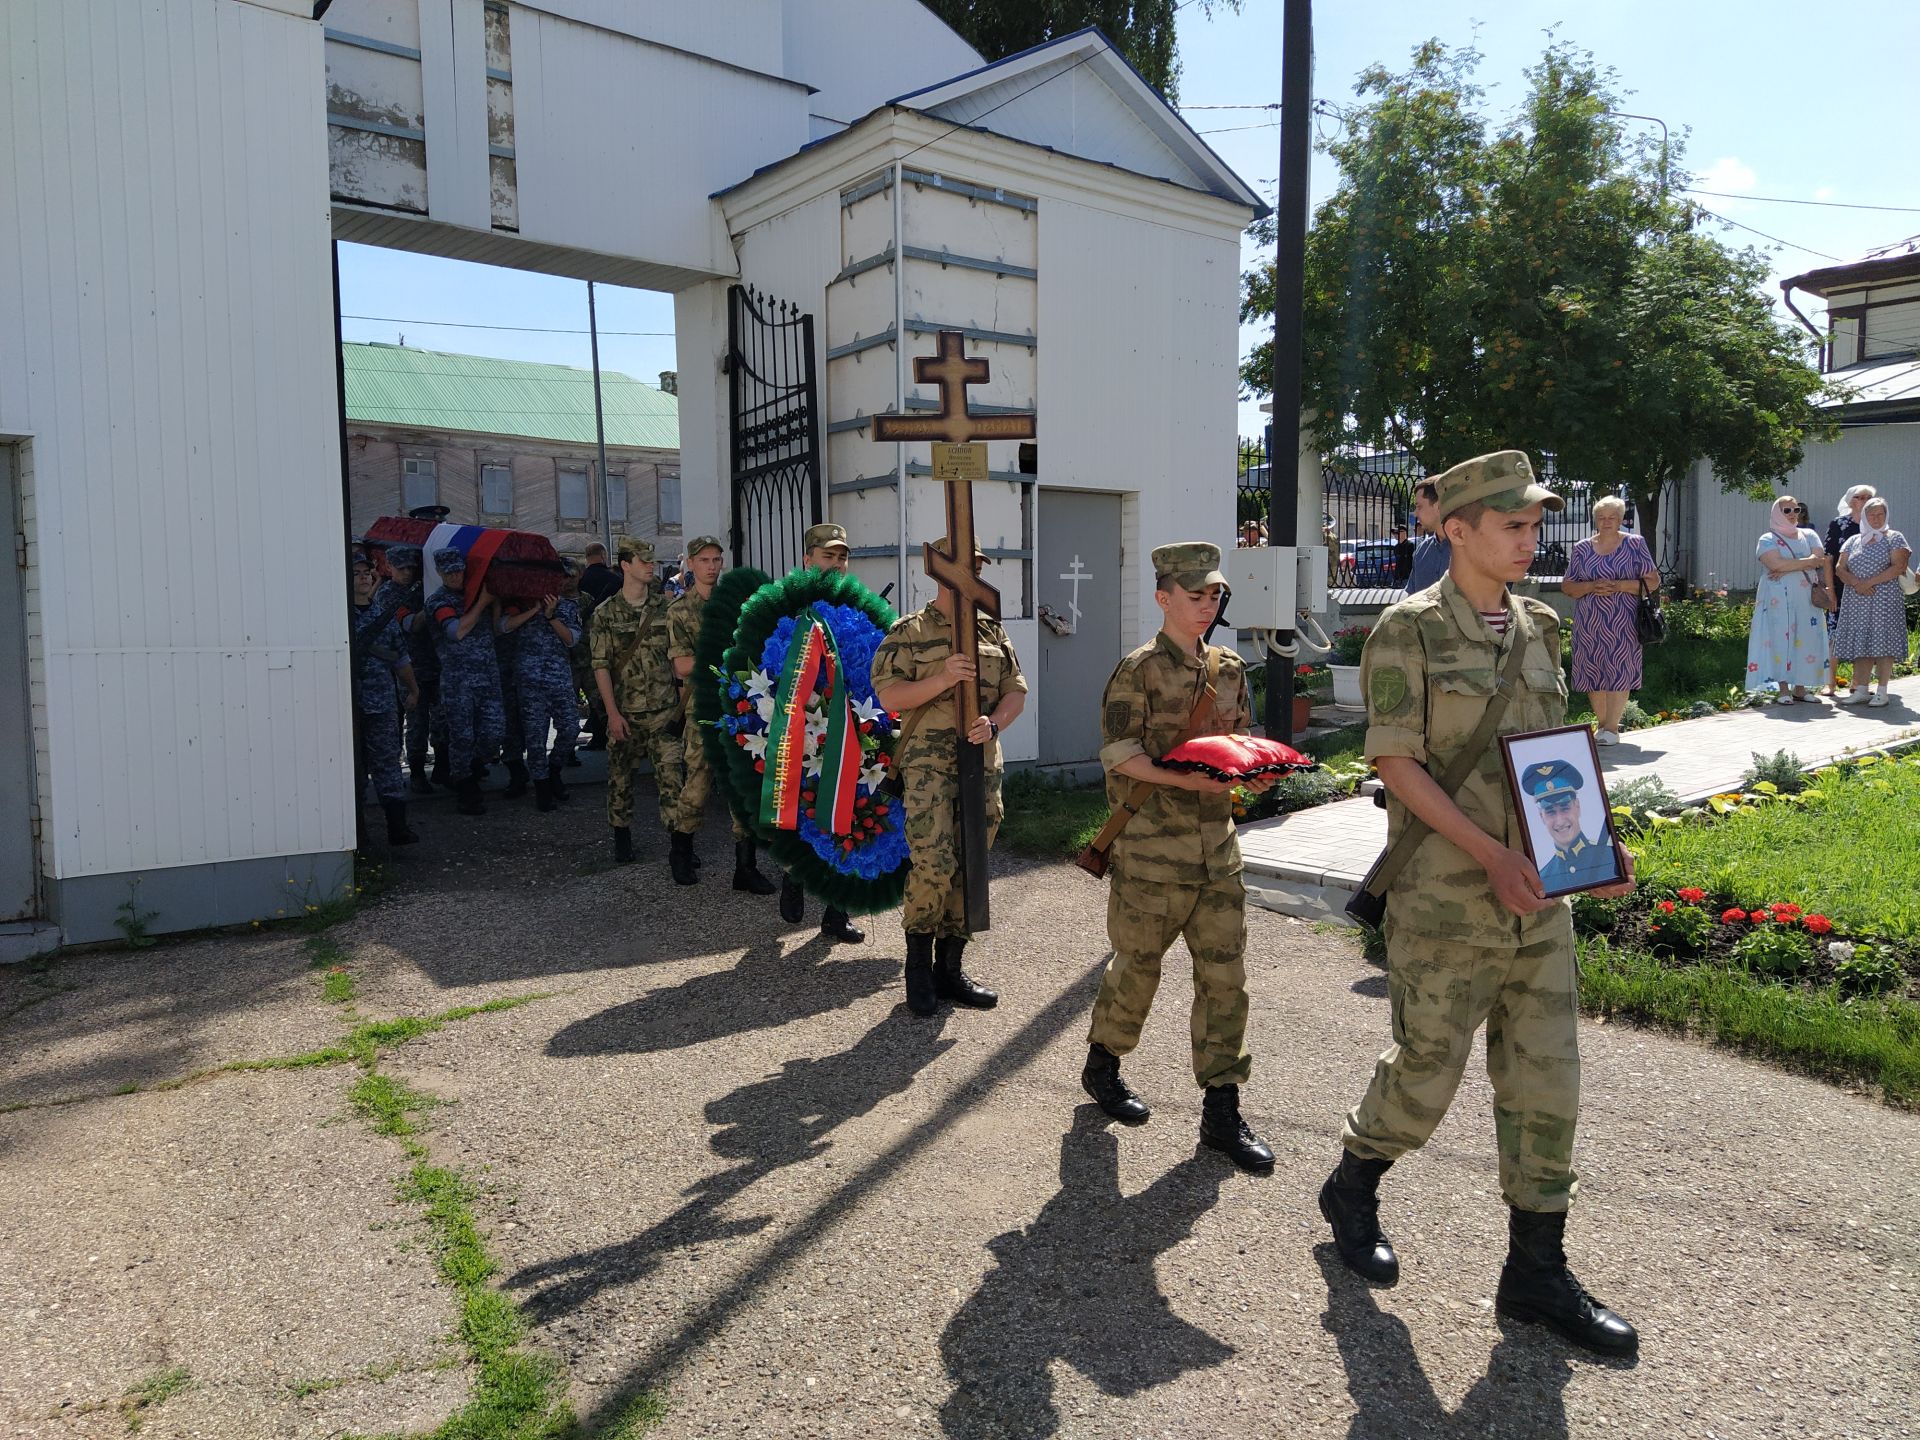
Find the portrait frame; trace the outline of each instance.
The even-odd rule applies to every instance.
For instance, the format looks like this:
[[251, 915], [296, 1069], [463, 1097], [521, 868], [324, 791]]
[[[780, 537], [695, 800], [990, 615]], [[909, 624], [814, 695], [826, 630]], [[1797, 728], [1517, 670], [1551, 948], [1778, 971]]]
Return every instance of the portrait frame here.
[[[1510, 795], [1520, 818], [1525, 852], [1541, 874], [1543, 892], [1549, 899], [1622, 882], [1627, 875], [1593, 731], [1588, 725], [1572, 725], [1499, 737]], [[1524, 788], [1527, 774], [1541, 775], [1568, 766], [1579, 777], [1573, 813], [1579, 829], [1572, 870], [1564, 858], [1555, 863], [1560, 851], [1536, 798]], [[1579, 856], [1588, 856], [1591, 863], [1583, 864]]]

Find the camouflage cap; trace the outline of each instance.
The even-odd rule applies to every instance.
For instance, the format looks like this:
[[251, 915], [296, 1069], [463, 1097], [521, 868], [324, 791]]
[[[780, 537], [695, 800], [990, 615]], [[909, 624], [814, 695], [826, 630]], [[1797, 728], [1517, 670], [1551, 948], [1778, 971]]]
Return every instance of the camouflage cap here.
[[419, 546], [404, 544], [388, 545], [385, 553], [389, 567], [397, 567], [420, 568], [422, 553]]
[[726, 547], [720, 538], [710, 535], [700, 535], [689, 541], [685, 548], [685, 557], [690, 560], [703, 551], [710, 548], [720, 550], [724, 556]]
[[1430, 479], [1436, 490], [1436, 523], [1466, 505], [1477, 501], [1502, 512], [1518, 511], [1538, 502], [1553, 511], [1564, 510], [1565, 501], [1538, 482], [1536, 468], [1522, 451], [1505, 449], [1465, 461]]
[[[934, 548], [942, 553], [952, 555], [953, 549], [950, 537], [944, 535], [932, 542]], [[974, 546], [974, 555], [979, 558], [988, 558], [976, 539]]]
[[803, 539], [803, 551], [834, 546], [848, 548], [847, 532], [843, 526], [831, 523], [823, 523], [809, 527], [805, 532]]
[[633, 537], [622, 537], [617, 544], [618, 559], [623, 562], [633, 560], [653, 562], [655, 558], [655, 546], [649, 541]]
[[359, 542], [351, 542], [348, 546], [348, 554], [351, 566], [355, 568], [372, 568], [374, 562]]
[[433, 558], [435, 568], [442, 573], [452, 570], [464, 571], [466, 567], [466, 559], [463, 553], [454, 547], [444, 547], [434, 551]]
[[1154, 548], [1151, 557], [1156, 581], [1170, 581], [1188, 590], [1199, 590], [1211, 584], [1227, 584], [1226, 579], [1220, 568], [1221, 552], [1218, 546], [1208, 542], [1182, 542]]

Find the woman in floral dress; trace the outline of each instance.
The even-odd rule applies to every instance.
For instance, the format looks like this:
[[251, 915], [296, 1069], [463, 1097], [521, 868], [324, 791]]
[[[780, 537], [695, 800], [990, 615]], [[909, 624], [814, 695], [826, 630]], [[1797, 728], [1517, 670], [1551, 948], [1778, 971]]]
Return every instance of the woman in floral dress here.
[[1764, 572], [1756, 592], [1750, 635], [1745, 689], [1755, 694], [1777, 684], [1781, 703], [1814, 699], [1806, 689], [1819, 684], [1827, 663], [1828, 647], [1824, 613], [1813, 603], [1812, 588], [1815, 575], [1823, 575], [1828, 561], [1819, 535], [1797, 524], [1800, 506], [1792, 496], [1783, 496], [1772, 505], [1770, 530], [1760, 536], [1755, 554]]
[[1626, 505], [1618, 496], [1607, 496], [1593, 506], [1594, 534], [1574, 544], [1562, 581], [1562, 590], [1575, 600], [1572, 657], [1572, 687], [1587, 692], [1595, 713], [1596, 743], [1615, 745], [1630, 694], [1643, 683], [1643, 655], [1635, 623], [1642, 584], [1650, 595], [1660, 589], [1659, 571], [1643, 538], [1622, 529]]
[[[1906, 658], [1908, 648], [1903, 599], [1897, 578], [1904, 573], [1912, 557], [1906, 536], [1888, 527], [1889, 513], [1887, 500], [1876, 496], [1863, 508], [1860, 532], [1843, 544], [1838, 575], [1845, 585], [1834, 640], [1834, 658], [1853, 662], [1851, 689], [1835, 703], [1855, 704], [1864, 699], [1869, 706], [1882, 707], [1889, 703], [1888, 686], [1895, 663]], [[1874, 691], [1868, 699], [1863, 682], [1868, 668], [1874, 672]]]

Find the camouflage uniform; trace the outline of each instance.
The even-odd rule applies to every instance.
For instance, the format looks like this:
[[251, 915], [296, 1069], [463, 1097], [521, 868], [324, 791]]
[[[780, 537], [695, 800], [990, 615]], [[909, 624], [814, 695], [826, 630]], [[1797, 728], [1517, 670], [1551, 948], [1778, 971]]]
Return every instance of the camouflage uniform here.
[[[442, 703], [446, 714], [451, 779], [457, 783], [469, 778], [476, 757], [496, 753], [506, 728], [491, 623], [484, 619], [476, 623], [464, 638], [456, 638], [459, 623], [469, 607], [468, 596], [443, 585], [426, 599], [427, 623], [432, 626], [441, 670]], [[464, 558], [456, 550], [444, 549], [434, 555], [438, 570], [465, 569]]]
[[[1114, 951], [1095, 1003], [1089, 1041], [1122, 1058], [1135, 1048], [1161, 977], [1162, 958], [1175, 939], [1184, 936], [1193, 964], [1191, 1051], [1194, 1076], [1201, 1087], [1246, 1083], [1252, 1063], [1244, 1040], [1249, 1007], [1245, 983], [1245, 894], [1231, 796], [1155, 786], [1112, 846], [1107, 932]], [[1134, 756], [1165, 754], [1184, 730], [1207, 678], [1208, 657], [1183, 650], [1163, 632], [1122, 659], [1106, 686], [1102, 705], [1103, 763], [1110, 807], [1119, 807], [1134, 783], [1116, 769]], [[1246, 733], [1253, 722], [1243, 660], [1229, 648], [1207, 647], [1220, 661], [1213, 709], [1200, 734]]]
[[[1389, 1161], [1424, 1144], [1446, 1112], [1470, 1056], [1474, 1032], [1485, 1022], [1503, 1194], [1517, 1211], [1564, 1211], [1577, 1190], [1571, 1146], [1578, 1108], [1577, 994], [1570, 909], [1563, 901], [1524, 918], [1504, 908], [1480, 866], [1445, 838], [1429, 834], [1388, 890], [1385, 929], [1393, 1037], [1364, 1099], [1347, 1117], [1342, 1138], [1348, 1151], [1364, 1160]], [[1563, 725], [1566, 706], [1558, 615], [1542, 602], [1507, 595], [1507, 636], [1496, 636], [1450, 576], [1388, 609], [1366, 642], [1361, 676], [1369, 707], [1365, 757], [1408, 756], [1440, 775], [1464, 747], [1495, 691], [1512, 645], [1527, 647], [1519, 679], [1497, 729], [1503, 735]], [[1526, 819], [1513, 805], [1500, 746], [1492, 742], [1453, 798], [1470, 821], [1516, 850], [1523, 850]], [[1474, 496], [1499, 509], [1518, 509], [1539, 499], [1527, 469], [1506, 478], [1517, 488]], [[1406, 807], [1389, 795], [1389, 839], [1409, 823]]]
[[[682, 737], [684, 772], [678, 809], [671, 827], [681, 833], [694, 834], [700, 827], [713, 780], [704, 744], [692, 718], [692, 688], [700, 678], [697, 670], [688, 676], [678, 705], [685, 721]], [[695, 656], [705, 603], [696, 589], [691, 588], [667, 607], [668, 661]], [[728, 806], [735, 841], [751, 838], [748, 832]]]
[[[594, 671], [608, 670], [615, 701], [628, 726], [628, 738], [609, 745], [608, 814], [610, 825], [618, 830], [631, 826], [633, 807], [633, 773], [641, 758], [647, 758], [655, 776], [662, 820], [670, 826], [677, 814], [684, 763], [682, 739], [667, 732], [677, 716], [677, 694], [668, 653], [666, 598], [651, 588], [637, 606], [618, 592], [596, 606], [590, 628], [591, 659]], [[652, 545], [629, 539], [620, 542], [621, 559], [652, 559]]]
[[[523, 623], [508, 639], [518, 639], [514, 649], [515, 689], [520, 709], [521, 729], [529, 774], [535, 780], [547, 778], [551, 764], [561, 764], [574, 753], [578, 734], [578, 704], [568, 655], [584, 629], [575, 602], [561, 597], [552, 616], [537, 615]], [[570, 638], [563, 642], [550, 621], [557, 621], [567, 629]], [[551, 752], [547, 744], [550, 727], [554, 734]]]
[[[930, 703], [894, 764], [905, 785], [906, 834], [912, 859], [903, 902], [903, 924], [909, 934], [967, 937], [958, 837], [957, 693], [951, 688]], [[955, 648], [953, 625], [933, 604], [897, 621], [874, 654], [870, 673], [874, 691], [935, 676]], [[1008, 636], [997, 620], [976, 616], [979, 658], [978, 678], [981, 712], [988, 713], [1007, 695], [1029, 689]], [[997, 736], [983, 747], [989, 847], [1001, 820], [1002, 757]]]

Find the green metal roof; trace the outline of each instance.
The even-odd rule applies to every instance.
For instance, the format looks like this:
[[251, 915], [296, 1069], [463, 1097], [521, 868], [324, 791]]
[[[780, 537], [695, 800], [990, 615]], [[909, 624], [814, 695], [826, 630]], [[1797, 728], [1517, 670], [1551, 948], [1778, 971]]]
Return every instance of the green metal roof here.
[[[348, 421], [529, 437], [578, 444], [594, 444], [596, 433], [592, 371], [573, 367], [430, 351], [385, 343], [344, 343]], [[600, 373], [607, 444], [679, 449], [677, 398], [624, 374], [604, 370]]]

